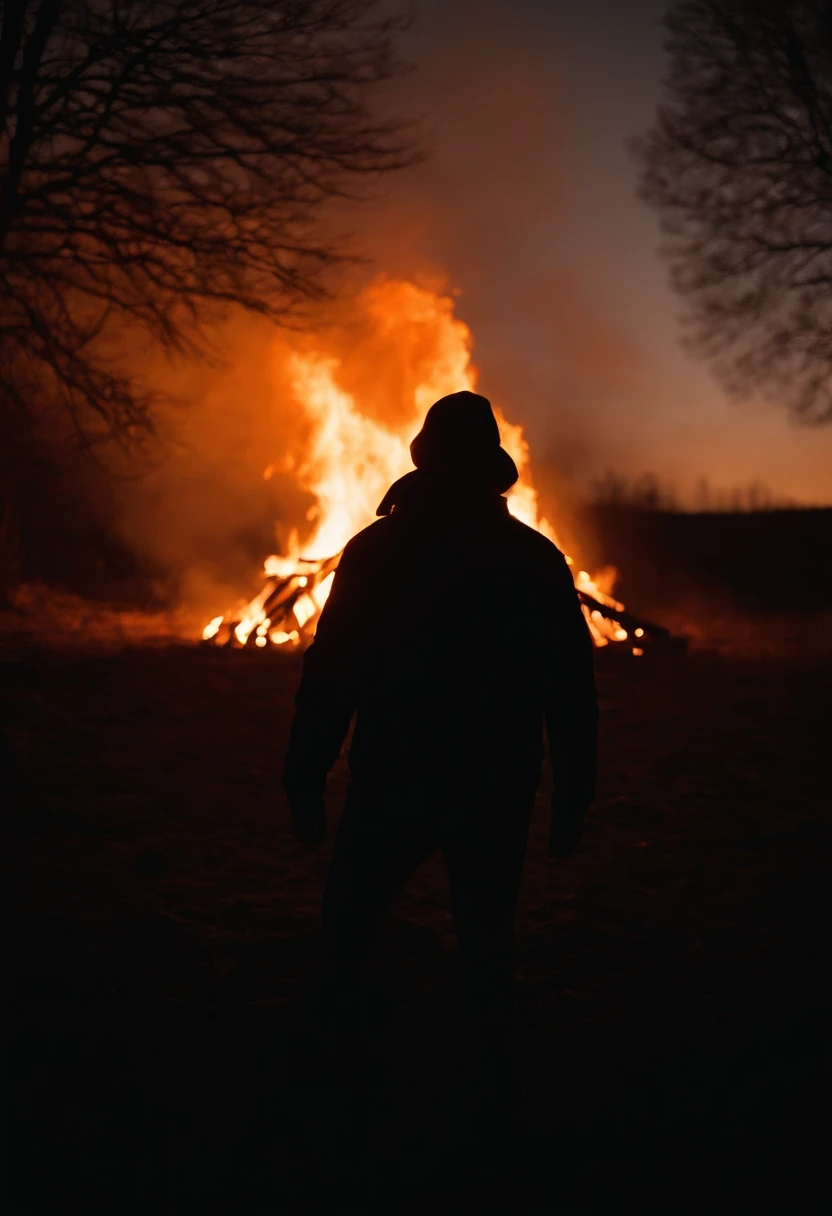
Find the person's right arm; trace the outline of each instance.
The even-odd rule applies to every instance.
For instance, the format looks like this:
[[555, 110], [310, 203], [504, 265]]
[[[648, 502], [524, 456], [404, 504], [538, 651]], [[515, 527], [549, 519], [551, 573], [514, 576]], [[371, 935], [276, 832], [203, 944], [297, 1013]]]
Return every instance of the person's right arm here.
[[544, 656], [544, 714], [553, 768], [554, 784], [550, 838], [551, 849], [555, 856], [566, 856], [578, 843], [586, 813], [595, 796], [598, 712], [594, 675], [593, 645], [568, 565], [559, 552], [552, 557], [547, 574], [547, 621], [551, 630]]

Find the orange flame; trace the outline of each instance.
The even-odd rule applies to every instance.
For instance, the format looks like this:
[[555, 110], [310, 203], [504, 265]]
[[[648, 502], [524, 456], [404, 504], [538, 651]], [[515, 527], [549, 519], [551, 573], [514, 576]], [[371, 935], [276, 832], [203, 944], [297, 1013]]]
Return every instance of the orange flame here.
[[[350, 537], [375, 519], [376, 508], [390, 484], [413, 467], [408, 448], [432, 402], [446, 394], [476, 387], [477, 373], [471, 361], [472, 337], [467, 325], [454, 316], [452, 299], [410, 282], [380, 278], [363, 291], [356, 307], [364, 322], [364, 338], [346, 353], [334, 353], [325, 341], [313, 346], [303, 339], [287, 352], [284, 343], [275, 346], [280, 369], [307, 421], [307, 440], [302, 451], [290, 451], [264, 469], [266, 480], [279, 468], [292, 470], [300, 488], [310, 492], [317, 501], [308, 518], [313, 530], [302, 543], [294, 530], [286, 553], [265, 558], [264, 571], [269, 580], [285, 579], [288, 613], [274, 623], [266, 618], [266, 607], [276, 585], [272, 581], [236, 615], [233, 635], [244, 646], [254, 631], [257, 644], [291, 645], [310, 635], [332, 585], [333, 571], [317, 580], [318, 564], [339, 554]], [[521, 477], [506, 497], [512, 514], [557, 543], [555, 532], [547, 520], [538, 516], [538, 496], [530, 475], [528, 446], [521, 426], [509, 423], [495, 407], [502, 442], [516, 462]], [[583, 570], [575, 575], [576, 586], [604, 604], [623, 610], [609, 595], [616, 571], [608, 569], [593, 578]], [[381, 411], [370, 409], [349, 384], [379, 378], [382, 372], [384, 385], [394, 384], [393, 397]], [[584, 612], [597, 645], [626, 640], [626, 631], [597, 612]], [[223, 618], [215, 617], [204, 631], [204, 639], [217, 639]]]

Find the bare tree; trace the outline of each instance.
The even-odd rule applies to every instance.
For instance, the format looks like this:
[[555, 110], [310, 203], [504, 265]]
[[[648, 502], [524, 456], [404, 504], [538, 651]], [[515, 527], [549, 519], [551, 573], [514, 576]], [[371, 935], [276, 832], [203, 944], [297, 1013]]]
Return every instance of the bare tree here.
[[785, 405], [805, 422], [832, 420], [832, 3], [820, 0], [676, 0], [666, 18], [669, 71], [666, 82], [667, 97], [649, 134], [635, 145], [644, 197], [658, 210], [663, 226], [673, 285], [687, 303], [685, 323], [690, 347], [709, 362], [728, 389], [738, 394], [760, 393]]
[[373, 0], [2, 0], [0, 40], [0, 422], [8, 435], [40, 405], [58, 405], [84, 443], [103, 437], [127, 440], [152, 426], [151, 398], [108, 353], [107, 339], [123, 325], [138, 326], [168, 347], [183, 347], [193, 338], [195, 324], [235, 304], [283, 321], [325, 293], [324, 274], [345, 252], [315, 224], [326, 200], [358, 191], [360, 182], [409, 163], [414, 155], [406, 127], [374, 114], [373, 89], [401, 69], [391, 45], [395, 27]]

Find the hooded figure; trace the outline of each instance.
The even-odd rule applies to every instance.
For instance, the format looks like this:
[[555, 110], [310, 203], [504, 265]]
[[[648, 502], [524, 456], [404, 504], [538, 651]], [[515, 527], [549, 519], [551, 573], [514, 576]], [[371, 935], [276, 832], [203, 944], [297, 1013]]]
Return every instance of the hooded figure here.
[[565, 558], [550, 541], [509, 514], [504, 494], [519, 477], [514, 461], [503, 448], [489, 400], [471, 392], [458, 392], [434, 403], [410, 449], [416, 469], [393, 484], [377, 510], [381, 518], [354, 537], [344, 550], [312, 644], [306, 653], [283, 777], [297, 835], [309, 844], [323, 841], [325, 780], [355, 719], [349, 762], [352, 775], [324, 895], [322, 975], [338, 989], [356, 984], [369, 952], [374, 928], [413, 870], [435, 849], [442, 849], [448, 868], [465, 985], [473, 1018], [499, 1025], [508, 1014], [513, 966], [513, 918], [531, 811], [541, 772], [546, 727], [555, 776], [550, 843], [555, 856], [565, 856], [576, 845], [595, 786], [596, 708], [591, 642]]

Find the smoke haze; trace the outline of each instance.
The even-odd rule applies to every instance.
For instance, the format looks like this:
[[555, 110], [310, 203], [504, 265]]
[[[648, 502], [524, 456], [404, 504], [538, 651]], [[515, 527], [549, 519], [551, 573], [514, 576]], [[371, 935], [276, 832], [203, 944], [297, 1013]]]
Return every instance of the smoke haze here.
[[[796, 427], [777, 409], [759, 404], [729, 404], [701, 366], [689, 360], [679, 346], [678, 305], [666, 287], [654, 217], [635, 197], [635, 175], [624, 142], [650, 125], [662, 69], [658, 4], [643, 0], [615, 4], [589, 0], [584, 5], [421, 0], [402, 48], [417, 68], [386, 95], [389, 109], [418, 116], [430, 155], [423, 164], [381, 184], [375, 202], [333, 215], [372, 260], [352, 273], [352, 290], [381, 271], [456, 293], [456, 312], [471, 328], [480, 389], [525, 429], [535, 458], [579, 494], [610, 469], [633, 476], [650, 469], [686, 498], [703, 475], [715, 486], [766, 482], [776, 494], [811, 503], [832, 502], [832, 428], [811, 432]], [[276, 332], [263, 322], [238, 316], [224, 329], [225, 366], [154, 367], [153, 375], [185, 403], [165, 421], [165, 460], [141, 483], [124, 490], [119, 530], [154, 570], [206, 606], [251, 588], [263, 557], [280, 543], [280, 530], [302, 518], [310, 503], [286, 470], [264, 480], [264, 469], [302, 441], [303, 417], [280, 375]], [[349, 370], [350, 388], [370, 415], [381, 416], [403, 400], [400, 368], [363, 362]], [[368, 320], [345, 303], [330, 315], [325, 344], [343, 355], [366, 341]]]
[[403, 85], [412, 110], [425, 113], [433, 153], [427, 163], [394, 182], [379, 257], [405, 261], [404, 243], [412, 260], [441, 266], [461, 293], [457, 312], [472, 327], [482, 390], [504, 401], [508, 412], [526, 425], [535, 456], [551, 458], [583, 488], [610, 466], [630, 475], [652, 469], [686, 496], [701, 475], [728, 486], [762, 480], [779, 494], [810, 503], [832, 503], [832, 428], [809, 431], [792, 423], [777, 406], [729, 402], [703, 367], [680, 349], [679, 302], [670, 292], [656, 251], [660, 240], [655, 216], [635, 197], [635, 173], [625, 143], [652, 123], [664, 65], [659, 20], [665, 5], [654, 0], [588, 0], [583, 5], [422, 0], [407, 47], [418, 67]]

